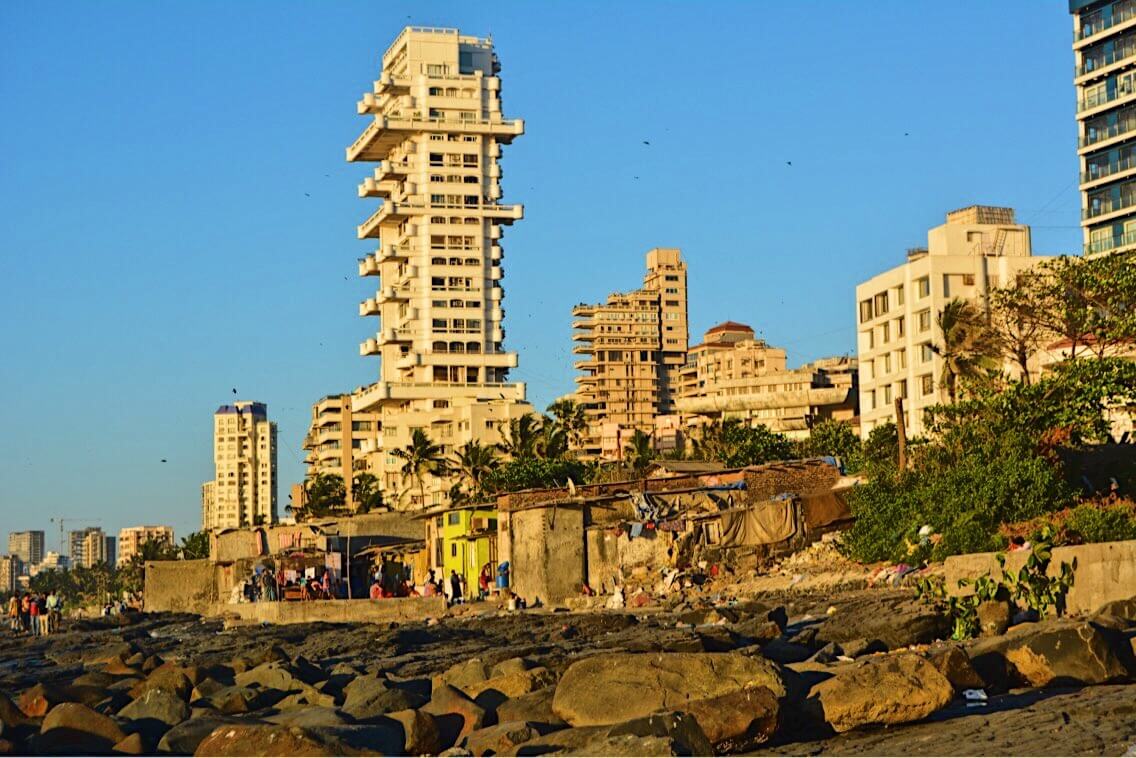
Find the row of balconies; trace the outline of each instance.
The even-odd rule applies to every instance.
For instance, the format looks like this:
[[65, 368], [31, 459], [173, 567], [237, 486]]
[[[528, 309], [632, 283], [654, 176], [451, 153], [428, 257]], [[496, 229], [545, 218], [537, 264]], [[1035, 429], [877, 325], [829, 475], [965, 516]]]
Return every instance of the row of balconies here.
[[390, 151], [413, 133], [461, 133], [491, 136], [501, 143], [507, 144], [524, 133], [524, 122], [520, 119], [504, 119], [497, 113], [491, 113], [488, 118], [466, 119], [443, 117], [429, 117], [421, 112], [412, 112], [396, 116], [375, 115], [373, 120], [356, 140], [346, 150], [346, 158], [349, 162], [360, 161], [376, 161], [387, 157]]

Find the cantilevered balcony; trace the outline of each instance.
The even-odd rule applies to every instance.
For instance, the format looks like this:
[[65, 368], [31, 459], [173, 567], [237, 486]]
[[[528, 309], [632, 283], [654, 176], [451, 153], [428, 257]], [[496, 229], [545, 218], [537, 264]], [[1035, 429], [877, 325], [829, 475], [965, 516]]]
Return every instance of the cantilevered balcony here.
[[359, 350], [361, 356], [372, 356], [380, 354], [380, 346], [378, 340], [375, 338], [369, 338], [361, 343]]
[[349, 162], [360, 161], [378, 161], [387, 156], [391, 150], [413, 133], [460, 133], [495, 137], [498, 142], [509, 143], [516, 137], [524, 134], [524, 122], [520, 119], [504, 119], [494, 115], [490, 118], [480, 119], [469, 119], [429, 117], [419, 111], [386, 115], [375, 115], [373, 120], [351, 146], [346, 149], [346, 158]]
[[416, 214], [424, 213], [428, 209], [423, 206], [388, 200], [361, 225], [357, 229], [357, 235], [359, 239], [370, 238], [378, 238], [380, 226], [386, 222], [404, 219]]
[[379, 315], [380, 311], [379, 305], [376, 298], [368, 298], [360, 303], [359, 308], [359, 315], [362, 317]]
[[377, 253], [373, 253], [359, 259], [359, 276], [363, 277], [370, 276], [376, 276], [380, 275], [379, 262], [378, 263]]
[[1083, 249], [1086, 256], [1090, 256], [1131, 251], [1136, 248], [1136, 230], [1125, 234], [1094, 241], [1086, 244]]
[[1090, 113], [1102, 111], [1133, 100], [1136, 95], [1136, 90], [1131, 84], [1123, 83], [1111, 91], [1103, 90], [1092, 93], [1081, 99], [1078, 104], [1078, 113], [1081, 118], [1088, 117]]

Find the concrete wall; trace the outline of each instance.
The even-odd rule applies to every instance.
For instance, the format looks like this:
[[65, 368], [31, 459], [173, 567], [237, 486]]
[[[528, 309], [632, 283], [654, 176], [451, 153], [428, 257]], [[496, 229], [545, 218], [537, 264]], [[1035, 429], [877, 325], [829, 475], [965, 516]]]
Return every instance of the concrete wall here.
[[511, 583], [513, 591], [530, 603], [539, 600], [546, 604], [579, 594], [585, 578], [585, 549], [582, 508], [576, 507], [559, 507], [514, 511], [508, 521], [511, 562]]
[[[1074, 580], [1066, 598], [1066, 612], [1073, 614], [1091, 613], [1107, 602], [1136, 596], [1136, 540], [1054, 548], [1049, 570], [1050, 576], [1059, 573], [1062, 562], [1074, 565]], [[944, 563], [945, 577], [948, 590], [960, 595], [969, 594], [971, 589], [956, 590], [958, 581], [963, 578], [973, 579], [987, 572], [993, 577], [1001, 576], [994, 552], [949, 557]], [[1024, 563], [1027, 552], [1008, 553], [1006, 564], [1007, 570], [1018, 571]]]
[[444, 615], [446, 611], [445, 597], [421, 597], [417, 598], [394, 598], [379, 600], [340, 600], [248, 603], [219, 603], [212, 605], [211, 615], [239, 615], [243, 620], [256, 623], [288, 624], [317, 622], [334, 623], [380, 623], [417, 620]]
[[147, 562], [144, 567], [145, 577], [143, 600], [143, 609], [147, 612], [186, 612], [204, 615], [217, 600], [213, 564], [207, 559], [193, 560], [161, 561]]

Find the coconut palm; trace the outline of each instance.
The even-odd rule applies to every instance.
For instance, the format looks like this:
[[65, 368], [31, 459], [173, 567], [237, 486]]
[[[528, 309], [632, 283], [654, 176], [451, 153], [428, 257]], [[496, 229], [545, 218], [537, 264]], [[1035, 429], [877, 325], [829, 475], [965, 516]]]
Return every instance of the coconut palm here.
[[563, 399], [554, 402], [548, 406], [547, 411], [554, 418], [557, 425], [566, 433], [568, 441], [572, 446], [577, 446], [581, 443], [583, 434], [587, 427], [587, 419], [584, 408], [581, 404], [569, 399]]
[[943, 359], [940, 383], [949, 403], [954, 403], [959, 396], [959, 384], [981, 380], [988, 377], [988, 372], [997, 367], [997, 358], [1001, 353], [997, 338], [991, 330], [982, 311], [972, 303], [956, 298], [947, 303], [938, 315], [937, 322], [942, 339], [941, 343], [931, 345], [931, 350]]
[[498, 457], [492, 447], [483, 446], [476, 441], [471, 441], [456, 449], [452, 459], [453, 467], [467, 484], [471, 492], [478, 490], [482, 479], [498, 465]]
[[543, 416], [540, 423], [540, 434], [534, 447], [534, 451], [538, 457], [552, 460], [561, 458], [568, 452], [568, 433], [555, 419], [548, 416]]
[[412, 479], [417, 485], [421, 507], [425, 508], [424, 487], [424, 479], [427, 474], [442, 476], [446, 472], [447, 468], [440, 446], [432, 442], [426, 434], [420, 429], [413, 429], [411, 443], [404, 448], [391, 450], [393, 455], [403, 460], [403, 464], [400, 471], [403, 476]]
[[353, 477], [351, 493], [355, 511], [359, 513], [366, 513], [377, 509], [383, 505], [383, 496], [380, 485], [380, 480], [375, 475], [368, 472], [360, 472]]
[[513, 459], [526, 459], [536, 457], [537, 444], [540, 437], [540, 423], [538, 418], [529, 412], [517, 418], [509, 420], [508, 431], [503, 440], [497, 447], [502, 453]]
[[624, 463], [635, 472], [636, 476], [641, 476], [646, 470], [655, 456], [653, 441], [653, 435], [645, 433], [641, 430], [636, 429], [624, 448]]

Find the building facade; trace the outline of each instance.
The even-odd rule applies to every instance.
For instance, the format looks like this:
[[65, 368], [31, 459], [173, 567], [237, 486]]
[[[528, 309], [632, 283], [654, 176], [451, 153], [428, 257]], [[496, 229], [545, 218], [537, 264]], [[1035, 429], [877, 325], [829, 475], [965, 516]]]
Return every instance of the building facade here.
[[0, 593], [10, 593], [15, 591], [19, 588], [18, 579], [21, 575], [23, 570], [22, 563], [18, 556], [10, 555], [0, 556]]
[[680, 373], [686, 361], [688, 338], [686, 265], [678, 248], [654, 248], [646, 254], [647, 271], [642, 288], [629, 293], [611, 293], [605, 302], [593, 305], [581, 304], [572, 308], [574, 352], [579, 358], [574, 365], [577, 370], [575, 398], [584, 408], [588, 423], [579, 447], [583, 456], [620, 459], [627, 438], [637, 430], [654, 434], [656, 417], [672, 413], [680, 379]]
[[[268, 420], [266, 403], [241, 401], [233, 404], [220, 406], [214, 415], [214, 433], [213, 446], [216, 477], [202, 486], [202, 528], [207, 530], [275, 523], [277, 517], [277, 428], [275, 423]], [[127, 549], [120, 542], [120, 551]]]
[[118, 534], [118, 553], [116, 566], [127, 565], [134, 556], [140, 552], [142, 546], [150, 541], [163, 542], [169, 545], [174, 545], [174, 533], [172, 527], [161, 525], [157, 526], [144, 525], [133, 527], [123, 528]]
[[724, 419], [738, 419], [752, 426], [761, 425], [792, 438], [806, 438], [813, 423], [828, 419], [847, 422], [858, 431], [857, 360], [846, 357], [824, 358], [796, 369], [788, 369], [786, 351], [756, 338], [754, 330], [747, 325], [729, 321], [708, 329], [701, 343], [690, 348], [687, 360], [679, 373], [678, 396], [675, 407], [682, 418], [682, 427], [688, 431], [709, 421]]
[[102, 562], [108, 562], [106, 542], [106, 536], [101, 528], [93, 527], [88, 527], [81, 530], [70, 531], [68, 537], [70, 562], [72, 567], [90, 567]]
[[502, 115], [500, 67], [491, 40], [460, 34], [456, 29], [406, 27], [383, 55], [379, 79], [358, 104], [358, 112], [370, 118], [366, 129], [346, 150], [347, 161], [379, 164], [358, 188], [361, 198], [380, 198], [380, 207], [357, 228], [358, 238], [377, 241], [377, 249], [359, 261], [359, 275], [380, 277], [377, 292], [359, 305], [360, 315], [379, 317], [379, 331], [360, 345], [361, 355], [380, 357], [379, 381], [354, 393], [351, 412], [378, 418], [376, 451], [366, 454], [372, 472], [381, 478], [385, 501], [397, 507], [418, 508], [445, 501], [448, 479], [431, 477], [423, 488], [402, 475], [402, 461], [390, 452], [407, 445], [417, 429], [448, 450], [472, 440], [491, 445], [500, 439], [500, 425], [529, 411], [523, 383], [509, 383], [508, 370], [517, 366], [517, 354], [505, 350], [502, 229], [523, 217], [523, 206], [502, 203], [500, 149], [524, 132], [524, 122]]
[[32, 531], [14, 532], [9, 533], [8, 553], [19, 558], [23, 564], [37, 564], [43, 561], [45, 553], [45, 541], [44, 532], [40, 530], [32, 530]]
[[367, 456], [378, 450], [381, 415], [376, 412], [354, 412], [352, 405], [352, 396], [348, 394], [326, 396], [313, 405], [311, 423], [303, 444], [305, 451], [306, 477], [310, 479], [323, 473], [341, 477], [345, 486], [347, 508], [354, 509], [352, 481], [357, 474], [367, 472], [380, 476], [380, 472], [370, 472], [370, 465], [375, 459]]
[[986, 308], [991, 289], [1009, 284], [1017, 274], [1046, 259], [1032, 254], [1030, 227], [1015, 223], [1013, 209], [982, 206], [973, 206], [946, 214], [946, 223], [929, 231], [927, 247], [909, 250], [906, 262], [856, 286], [861, 434], [865, 439], [874, 427], [896, 420], [895, 399], [902, 398], [907, 435], [916, 436], [923, 434], [923, 409], [945, 400], [939, 386], [943, 363], [932, 348], [943, 339], [936, 321], [941, 310], [951, 300], [957, 298], [973, 301]]
[[1078, 148], [1085, 253], [1090, 255], [1136, 251], [1136, 0], [1069, 0], [1074, 20], [1075, 85], [1077, 96]]

